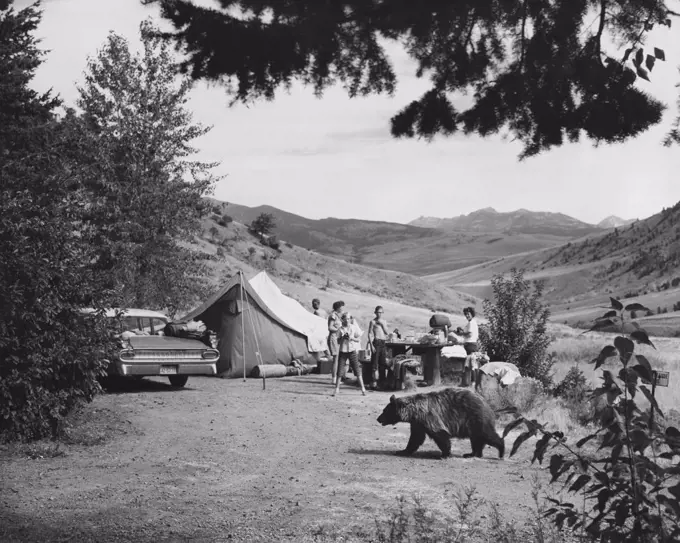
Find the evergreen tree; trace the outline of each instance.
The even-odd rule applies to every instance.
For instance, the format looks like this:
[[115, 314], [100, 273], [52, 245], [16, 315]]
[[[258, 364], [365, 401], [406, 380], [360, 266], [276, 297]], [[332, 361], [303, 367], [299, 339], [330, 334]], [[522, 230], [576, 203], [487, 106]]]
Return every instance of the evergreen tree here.
[[86, 319], [80, 310], [87, 305], [100, 310], [105, 304], [107, 294], [88, 265], [92, 255], [82, 240], [81, 222], [82, 204], [71, 189], [79, 184], [81, 172], [78, 163], [72, 160], [71, 151], [78, 143], [65, 124], [59, 122], [53, 113], [60, 101], [49, 93], [39, 94], [28, 86], [43, 57], [33, 37], [42, 13], [32, 6], [18, 12], [5, 6], [0, 11], [0, 301], [0, 432], [11, 438], [32, 438], [58, 434], [62, 418], [80, 401], [92, 399], [99, 389], [98, 379], [103, 373], [113, 340], [112, 331], [100, 311]]
[[[659, 25], [670, 27], [674, 14], [664, 0], [479, 0], [463, 2], [384, 0], [214, 0], [214, 6], [199, 6], [189, 0], [142, 0], [144, 4], [159, 3], [164, 17], [177, 31], [163, 34], [187, 54], [180, 67], [194, 78], [228, 83], [235, 100], [272, 99], [280, 87], [288, 87], [295, 79], [313, 87], [318, 96], [329, 86], [342, 83], [351, 97], [379, 93], [393, 93], [399, 81], [385, 50], [386, 41], [397, 41], [417, 64], [416, 76], [429, 76], [431, 88], [392, 117], [391, 130], [394, 136], [430, 138], [438, 134], [450, 135], [458, 130], [486, 136], [503, 130], [524, 143], [523, 158], [585, 136], [596, 142], [621, 142], [639, 134], [660, 121], [664, 105], [635, 86], [637, 77], [648, 80], [656, 60], [666, 60], [663, 50], [643, 47], [646, 32]], [[457, 93], [473, 96], [472, 106], [459, 112], [451, 98]], [[606, 36], [628, 46], [621, 56], [605, 47]]]
[[89, 60], [84, 83], [79, 89], [78, 105], [83, 111], [81, 123], [84, 134], [89, 140], [87, 162], [93, 166], [88, 188], [91, 205], [88, 222], [91, 243], [101, 248], [94, 267], [109, 278], [111, 288], [120, 286], [124, 305], [168, 310], [172, 313], [189, 306], [204, 294], [206, 267], [198, 253], [188, 248], [187, 243], [201, 230], [200, 218], [210, 210], [210, 204], [202, 196], [211, 192], [215, 178], [210, 172], [217, 164], [194, 160], [191, 142], [208, 132], [211, 128], [192, 123], [192, 116], [186, 106], [191, 85], [189, 78], [177, 78], [168, 45], [157, 37], [150, 22], [146, 21], [140, 25], [143, 52], [134, 55], [124, 38], [112, 32], [96, 57]]

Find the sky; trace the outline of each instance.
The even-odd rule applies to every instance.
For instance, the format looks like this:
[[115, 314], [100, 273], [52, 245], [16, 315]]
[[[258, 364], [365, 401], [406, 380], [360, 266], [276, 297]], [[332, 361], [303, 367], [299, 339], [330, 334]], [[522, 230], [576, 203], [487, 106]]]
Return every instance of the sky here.
[[[642, 88], [669, 105], [661, 124], [628, 143], [595, 147], [585, 139], [519, 162], [520, 144], [496, 137], [484, 138], [460, 134], [432, 141], [392, 139], [389, 118], [428, 88], [428, 80], [417, 80], [413, 63], [402, 50], [391, 48], [393, 64], [400, 80], [395, 95], [350, 99], [340, 87], [328, 90], [320, 100], [308, 89], [296, 85], [289, 94], [281, 90], [274, 101], [228, 107], [230, 99], [223, 88], [200, 83], [193, 89], [189, 105], [196, 121], [214, 128], [195, 143], [201, 160], [221, 162], [215, 173], [226, 176], [215, 187], [214, 198], [248, 206], [269, 205], [310, 218], [356, 218], [406, 223], [420, 216], [453, 217], [490, 206], [502, 213], [519, 209], [559, 212], [593, 224], [612, 214], [625, 219], [645, 218], [680, 201], [680, 147], [664, 148], [661, 143], [677, 113], [680, 52], [680, 20], [671, 28], [654, 29], [646, 45], [665, 49], [667, 61], [656, 63], [649, 83], [639, 80]], [[147, 17], [158, 18], [156, 6], [143, 6], [139, 0], [42, 0], [43, 20], [37, 32], [42, 48], [49, 51], [32, 84], [38, 90], [54, 89], [68, 105], [74, 105], [87, 61], [103, 45], [110, 30], [126, 37], [133, 47], [139, 47], [139, 23]], [[20, 9], [33, 1], [15, 0], [14, 8]]]

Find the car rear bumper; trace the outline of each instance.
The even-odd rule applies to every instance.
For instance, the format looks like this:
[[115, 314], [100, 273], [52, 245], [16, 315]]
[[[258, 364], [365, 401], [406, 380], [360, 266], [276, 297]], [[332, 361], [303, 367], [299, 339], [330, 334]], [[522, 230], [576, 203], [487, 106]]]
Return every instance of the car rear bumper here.
[[116, 374], [124, 376], [156, 376], [179, 375], [217, 375], [216, 362], [185, 362], [174, 360], [170, 360], [166, 363], [160, 362], [137, 362], [133, 363], [125, 362], [118, 362], [116, 365]]

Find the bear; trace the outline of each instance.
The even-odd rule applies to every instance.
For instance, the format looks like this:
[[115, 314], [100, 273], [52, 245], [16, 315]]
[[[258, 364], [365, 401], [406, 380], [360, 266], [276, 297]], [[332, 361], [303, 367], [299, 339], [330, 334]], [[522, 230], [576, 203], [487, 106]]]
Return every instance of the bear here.
[[470, 438], [472, 452], [463, 455], [464, 458], [475, 457], [481, 458], [485, 445], [493, 446], [498, 450], [499, 458], [503, 458], [505, 449], [504, 442], [495, 429], [496, 414], [481, 395], [463, 388], [452, 387], [432, 392], [410, 395], [398, 398], [393, 395], [377, 421], [384, 426], [404, 422], [411, 424], [411, 434], [405, 449], [396, 453], [400, 456], [411, 456], [423, 443], [426, 436], [434, 440], [441, 451], [443, 459], [449, 457], [451, 450], [451, 438]]

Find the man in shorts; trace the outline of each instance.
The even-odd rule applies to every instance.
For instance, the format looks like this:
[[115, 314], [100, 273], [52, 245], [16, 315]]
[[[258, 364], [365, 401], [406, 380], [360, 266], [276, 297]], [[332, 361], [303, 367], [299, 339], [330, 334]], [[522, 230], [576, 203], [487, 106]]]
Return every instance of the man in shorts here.
[[384, 383], [386, 376], [386, 341], [388, 334], [388, 325], [383, 317], [384, 311], [382, 306], [375, 307], [375, 318], [370, 321], [368, 329], [368, 339], [373, 349], [371, 357], [372, 377], [371, 388], [376, 389], [379, 383]]

